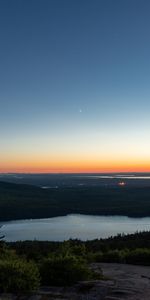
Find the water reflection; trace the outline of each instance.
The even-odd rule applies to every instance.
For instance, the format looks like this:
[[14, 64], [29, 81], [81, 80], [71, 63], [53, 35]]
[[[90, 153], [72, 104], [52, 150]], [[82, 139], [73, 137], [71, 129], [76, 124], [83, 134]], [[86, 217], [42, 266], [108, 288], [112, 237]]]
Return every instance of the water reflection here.
[[47, 219], [23, 220], [6, 222], [1, 228], [1, 234], [5, 234], [6, 239], [7, 241], [26, 240], [33, 240], [35, 239], [40, 240], [61, 241], [66, 240], [70, 238], [77, 238], [83, 240], [89, 240], [97, 238], [103, 238], [115, 235], [121, 233], [133, 233], [137, 231], [146, 231], [150, 230], [150, 217], [142, 218], [131, 218], [123, 216], [100, 216], [78, 215], [67, 215], [67, 216], [51, 218]]

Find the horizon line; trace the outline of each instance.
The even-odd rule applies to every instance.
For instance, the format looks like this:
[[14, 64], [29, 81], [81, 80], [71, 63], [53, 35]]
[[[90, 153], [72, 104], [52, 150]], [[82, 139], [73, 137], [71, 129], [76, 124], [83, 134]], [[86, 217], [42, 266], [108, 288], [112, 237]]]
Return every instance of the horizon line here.
[[52, 175], [57, 175], [59, 174], [64, 175], [69, 174], [67, 175], [76, 174], [139, 174], [143, 173], [146, 174], [150, 174], [150, 171], [127, 171], [129, 172], [125, 171], [112, 171], [114, 172], [110, 171], [106, 172], [107, 171], [101, 172], [89, 172], [91, 171], [87, 172], [20, 172], [16, 171], [18, 172], [0, 172], [0, 175], [5, 175], [22, 174], [26, 174], [26, 175], [31, 174], [35, 175], [38, 174], [49, 175], [47, 174]]

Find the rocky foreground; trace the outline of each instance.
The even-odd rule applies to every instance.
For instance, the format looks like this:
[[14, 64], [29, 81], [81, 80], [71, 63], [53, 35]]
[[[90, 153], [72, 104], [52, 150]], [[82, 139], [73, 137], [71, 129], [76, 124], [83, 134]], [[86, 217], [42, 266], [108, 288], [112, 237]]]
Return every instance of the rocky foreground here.
[[61, 287], [44, 287], [35, 294], [29, 295], [19, 295], [19, 296], [4, 294], [0, 296], [0, 300], [58, 300], [116, 300], [150, 300], [150, 267], [140, 266], [136, 266], [121, 264], [110, 264], [103, 263], [99, 264], [93, 264], [92, 268], [98, 271], [101, 267], [106, 280], [88, 281], [80, 282], [72, 287], [67, 288]]

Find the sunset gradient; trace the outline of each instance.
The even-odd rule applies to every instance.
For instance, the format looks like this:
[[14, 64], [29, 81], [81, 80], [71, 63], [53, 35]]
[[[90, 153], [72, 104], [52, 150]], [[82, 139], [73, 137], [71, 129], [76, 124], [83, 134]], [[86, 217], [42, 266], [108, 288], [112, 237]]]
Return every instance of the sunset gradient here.
[[150, 172], [150, 83], [150, 20], [149, 16], [150, 4], [149, 0], [114, 0], [81, 0], [37, 0], [15, 1], [7, 0], [0, 2], [0, 37], [1, 41], [0, 72], [0, 172], [54, 173], [129, 172]]

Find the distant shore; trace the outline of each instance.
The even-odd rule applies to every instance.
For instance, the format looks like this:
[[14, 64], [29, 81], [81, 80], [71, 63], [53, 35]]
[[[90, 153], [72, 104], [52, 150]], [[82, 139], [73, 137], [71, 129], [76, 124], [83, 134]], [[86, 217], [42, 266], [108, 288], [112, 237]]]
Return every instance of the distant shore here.
[[39, 187], [31, 185], [9, 183], [7, 182], [0, 182], [0, 222], [5, 221], [23, 219], [32, 219], [47, 218], [59, 216], [64, 216], [70, 214], [80, 214], [106, 216], [115, 215], [133, 217], [146, 217], [150, 216], [150, 187], [114, 186], [107, 187], [103, 186], [91, 186], [85, 185], [69, 187], [61, 186], [59, 188], [43, 189]]

